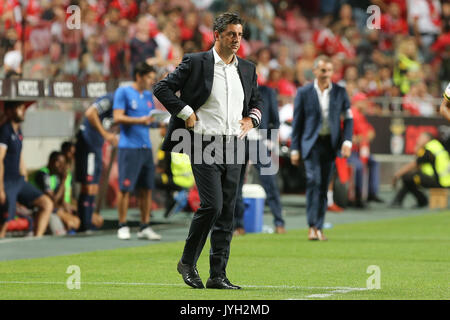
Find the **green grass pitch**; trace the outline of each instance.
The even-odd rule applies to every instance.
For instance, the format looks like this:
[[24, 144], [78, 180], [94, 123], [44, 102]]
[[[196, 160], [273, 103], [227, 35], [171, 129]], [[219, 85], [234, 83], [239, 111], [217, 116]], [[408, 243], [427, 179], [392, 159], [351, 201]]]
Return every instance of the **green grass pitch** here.
[[[241, 299], [245, 300], [316, 299], [450, 299], [450, 211], [431, 213], [413, 217], [389, 219], [380, 221], [337, 225], [326, 232], [330, 242], [312, 242], [306, 240], [306, 230], [290, 230], [286, 235], [266, 234], [250, 234], [232, 239], [231, 254], [227, 270], [231, 282], [243, 286], [243, 290], [235, 291], [213, 290], [195, 290], [185, 285], [175, 268], [183, 248], [184, 242], [165, 243], [140, 247], [100, 251], [74, 255], [0, 262], [0, 299], [132, 299], [201, 300], [211, 299], [226, 300]], [[68, 289], [67, 282], [71, 274], [65, 273], [70, 265], [80, 266], [80, 289]], [[209, 243], [205, 248], [198, 264], [200, 276], [206, 283], [209, 267]], [[368, 278], [378, 276], [380, 289], [367, 290]], [[367, 272], [369, 266], [378, 266], [379, 273]]]

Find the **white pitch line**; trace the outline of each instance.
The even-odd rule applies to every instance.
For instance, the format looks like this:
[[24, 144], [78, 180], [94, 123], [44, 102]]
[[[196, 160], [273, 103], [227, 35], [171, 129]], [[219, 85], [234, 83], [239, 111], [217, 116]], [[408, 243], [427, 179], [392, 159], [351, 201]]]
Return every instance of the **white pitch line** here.
[[[332, 293], [346, 293], [352, 291], [359, 291], [368, 290], [365, 288], [339, 287], [313, 287], [307, 286], [273, 285], [242, 285], [240, 286], [248, 288], [267, 289], [293, 289], [334, 290]], [[86, 282], [82, 281], [80, 285], [109, 285], [116, 286], [114, 285], [131, 286], [177, 286], [184, 287], [186, 284], [152, 283], [140, 283], [118, 282]], [[33, 285], [37, 284], [52, 285], [65, 285], [67, 282], [56, 282], [34, 281], [0, 281], [0, 284], [14, 284]]]
[[[308, 295], [304, 298], [290, 298], [286, 300], [307, 300], [311, 298], [327, 298], [340, 293], [342, 294], [354, 291], [360, 291], [369, 290], [366, 288], [340, 287], [322, 287], [300, 286], [278, 285], [279, 286], [271, 285], [240, 285], [244, 288], [269, 289], [281, 289], [312, 290], [332, 290], [327, 293], [313, 294]], [[176, 287], [186, 287], [186, 284], [152, 283], [140, 283], [118, 282], [81, 282], [80, 285], [118, 286], [135, 286]], [[67, 285], [66, 282], [26, 281], [0, 281], [0, 285], [3, 284], [34, 285], [59, 285], [63, 286]]]
[[[1, 239], [0, 241], [0, 245], [3, 244], [17, 242], [32, 241], [36, 241], [41, 240], [45, 237], [27, 237], [23, 238], [14, 238], [8, 239], [10, 238], [5, 239]], [[47, 237], [49, 236], [44, 236]]]
[[324, 298], [332, 296], [334, 294], [313, 294], [306, 296], [306, 298]]

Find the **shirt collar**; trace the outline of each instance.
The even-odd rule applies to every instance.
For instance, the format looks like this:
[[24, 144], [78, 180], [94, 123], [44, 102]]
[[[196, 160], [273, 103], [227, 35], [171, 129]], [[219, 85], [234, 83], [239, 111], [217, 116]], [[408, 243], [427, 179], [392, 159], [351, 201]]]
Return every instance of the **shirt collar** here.
[[[316, 78], [314, 81], [314, 88], [320, 92], [321, 92], [321, 90], [318, 85], [318, 81]], [[332, 88], [332, 84], [333, 85], [331, 81], [330, 82], [328, 88], [324, 90], [324, 94], [325, 93], [329, 92]]]
[[[217, 64], [227, 65], [222, 59], [217, 52], [213, 46], [214, 63]], [[234, 55], [233, 62], [232, 60], [231, 64], [237, 67], [238, 65], [238, 60], [236, 55]]]

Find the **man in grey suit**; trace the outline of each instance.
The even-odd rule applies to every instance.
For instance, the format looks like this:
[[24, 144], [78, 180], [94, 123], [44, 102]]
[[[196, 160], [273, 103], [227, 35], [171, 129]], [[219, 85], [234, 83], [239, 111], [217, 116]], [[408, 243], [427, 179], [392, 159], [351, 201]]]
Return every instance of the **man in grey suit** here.
[[[191, 163], [201, 202], [200, 207], [194, 215], [181, 259], [178, 264], [177, 269], [186, 284], [194, 288], [204, 288], [196, 267], [197, 262], [210, 231], [211, 231], [210, 276], [206, 284], [206, 288], [225, 289], [240, 289], [240, 287], [232, 284], [227, 278], [225, 269], [228, 261], [233, 230], [233, 216], [240, 173], [243, 164], [231, 158], [240, 153], [236, 149], [239, 138], [243, 139], [252, 128], [258, 126], [261, 121], [262, 105], [257, 88], [255, 65], [236, 56], [243, 33], [243, 22], [237, 14], [225, 13], [216, 17], [213, 28], [215, 40], [214, 46], [210, 51], [185, 55], [180, 65], [164, 79], [155, 85], [154, 94], [171, 114], [168, 130], [162, 146], [164, 151], [171, 151], [181, 142], [177, 141], [178, 133], [186, 137], [182, 128], [189, 129], [191, 140]], [[199, 147], [203, 153], [209, 145], [206, 141], [224, 141], [220, 150], [215, 147], [214, 163], [207, 163], [203, 156], [199, 163], [195, 153]], [[227, 153], [220, 161], [216, 161], [218, 153]], [[223, 152], [230, 147], [232, 152]], [[179, 98], [175, 93], [180, 90]]]
[[[325, 218], [325, 214], [327, 207], [327, 191], [335, 158], [340, 149], [341, 155], [347, 158], [351, 155], [353, 124], [353, 119], [348, 96], [345, 89], [330, 81], [333, 73], [333, 64], [328, 56], [320, 56], [315, 60], [313, 72], [316, 78], [314, 82], [298, 89], [294, 104], [294, 114], [292, 134], [291, 161], [293, 165], [298, 165], [302, 157], [305, 165], [306, 177], [307, 219], [309, 227], [308, 240], [327, 240], [322, 230]], [[341, 130], [341, 119], [343, 119], [343, 126]]]

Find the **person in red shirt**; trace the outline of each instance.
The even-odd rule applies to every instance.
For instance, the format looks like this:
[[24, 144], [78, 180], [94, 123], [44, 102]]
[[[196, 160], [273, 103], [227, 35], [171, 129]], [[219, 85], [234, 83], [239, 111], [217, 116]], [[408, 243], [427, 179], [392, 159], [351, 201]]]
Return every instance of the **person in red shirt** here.
[[353, 133], [353, 140], [352, 153], [348, 160], [349, 165], [353, 166], [354, 170], [355, 188], [355, 198], [354, 205], [361, 208], [366, 206], [363, 202], [363, 194], [364, 172], [366, 167], [368, 171], [368, 192], [367, 201], [372, 201], [382, 203], [384, 201], [378, 197], [379, 177], [379, 165], [370, 154], [370, 142], [375, 138], [375, 131], [371, 124], [367, 120], [364, 114], [368, 101], [367, 96], [363, 93], [357, 93], [352, 98], [352, 110], [354, 122]]
[[383, 32], [381, 33], [382, 37], [383, 48], [389, 50], [393, 50], [393, 43], [395, 36], [399, 34], [406, 35], [408, 34], [409, 30], [408, 24], [405, 18], [402, 17], [402, 13], [401, 8], [397, 2], [391, 2], [386, 13], [381, 15], [381, 28]]

